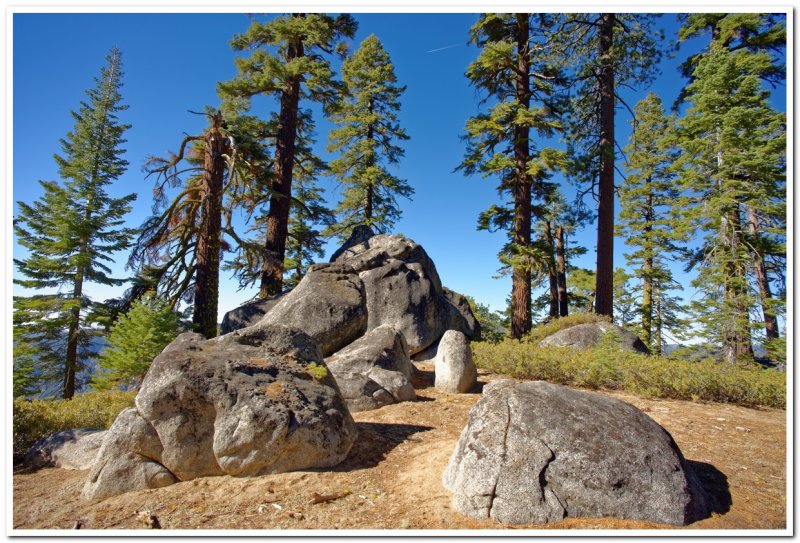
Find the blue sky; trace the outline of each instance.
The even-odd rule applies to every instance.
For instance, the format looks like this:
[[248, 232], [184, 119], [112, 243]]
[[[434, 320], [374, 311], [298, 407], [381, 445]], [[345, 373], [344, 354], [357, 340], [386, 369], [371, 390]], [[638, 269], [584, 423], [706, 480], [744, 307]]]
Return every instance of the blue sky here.
[[[150, 213], [152, 181], [144, 178], [141, 167], [146, 157], [176, 149], [185, 133], [198, 133], [204, 128], [205, 118], [188, 112], [219, 103], [215, 84], [236, 74], [229, 42], [233, 34], [245, 31], [251, 21], [245, 14], [43, 14], [15, 13], [13, 17], [13, 201], [31, 202], [42, 195], [37, 180], [58, 179], [53, 153], [60, 153], [59, 141], [73, 126], [70, 110], [76, 110], [113, 45], [121, 49], [125, 73], [122, 95], [129, 108], [121, 118], [134, 126], [126, 133], [129, 169], [111, 188], [112, 195], [139, 194], [128, 222], [138, 227]], [[500, 311], [512, 286], [509, 278], [495, 279], [498, 264], [496, 256], [504, 241], [503, 233], [476, 232], [477, 214], [498, 200], [494, 181], [453, 172], [465, 153], [461, 138], [466, 120], [479, 111], [479, 96], [463, 75], [478, 49], [467, 45], [468, 31], [478, 16], [464, 13], [432, 14], [355, 14], [360, 26], [351, 49], [372, 32], [381, 40], [393, 61], [399, 82], [406, 86], [400, 121], [410, 137], [396, 175], [406, 179], [416, 191], [412, 201], [401, 201], [403, 216], [395, 230], [422, 244], [434, 261], [444, 284]], [[661, 74], [652, 85], [625, 96], [631, 107], [651, 89], [669, 106], [684, 83], [675, 67], [706, 40], [683, 45], [674, 58], [662, 61]], [[220, 315], [252, 297], [255, 290], [237, 291], [236, 282], [223, 272], [221, 279]], [[595, 230], [593, 224], [577, 237], [590, 251], [574, 264], [594, 269]], [[324, 150], [330, 126], [316, 107], [318, 153], [325, 159], [334, 158]], [[629, 133], [629, 114], [620, 107], [617, 120], [617, 139], [624, 147]], [[90, 284], [87, 293], [97, 299], [120, 296], [121, 290]], [[674, 39], [678, 23], [670, 13], [659, 20], [668, 39]], [[323, 178], [328, 200], [333, 206], [337, 198], [335, 182]], [[623, 242], [617, 237], [614, 265], [625, 266]], [[254, 102], [254, 113], [266, 116], [274, 102]], [[785, 111], [785, 88], [774, 90], [775, 106]], [[123, 268], [127, 253], [117, 257], [117, 275], [130, 276]], [[24, 257], [24, 251], [14, 244], [14, 258]], [[677, 277], [688, 287], [690, 277], [680, 272]], [[326, 258], [336, 249], [335, 243], [330, 243]], [[25, 293], [15, 286], [15, 294]]]

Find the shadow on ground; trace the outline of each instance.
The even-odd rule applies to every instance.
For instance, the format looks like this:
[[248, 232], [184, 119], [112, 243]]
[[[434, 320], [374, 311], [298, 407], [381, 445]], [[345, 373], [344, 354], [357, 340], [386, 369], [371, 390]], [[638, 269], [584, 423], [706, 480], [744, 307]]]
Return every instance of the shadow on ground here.
[[712, 465], [704, 462], [688, 460], [688, 463], [700, 480], [702, 485], [708, 493], [711, 499], [712, 513], [725, 514], [731, 509], [732, 501], [727, 476]]
[[345, 461], [336, 466], [332, 471], [352, 471], [371, 468], [377, 466], [386, 456], [390, 451], [404, 441], [415, 441], [414, 434], [435, 429], [433, 427], [416, 425], [366, 422], [356, 422], [359, 435]]

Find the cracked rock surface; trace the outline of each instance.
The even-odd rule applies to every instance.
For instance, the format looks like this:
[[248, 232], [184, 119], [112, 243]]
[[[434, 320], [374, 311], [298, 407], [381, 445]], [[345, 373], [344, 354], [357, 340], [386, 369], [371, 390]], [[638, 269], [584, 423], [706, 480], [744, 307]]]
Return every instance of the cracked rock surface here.
[[490, 518], [504, 524], [542, 524], [570, 517], [612, 517], [685, 525], [710, 514], [709, 498], [669, 434], [640, 410], [620, 400], [539, 381], [523, 382], [499, 380], [485, 386], [483, 396], [470, 412], [469, 419], [443, 475], [443, 486], [454, 493], [453, 505], [461, 514], [480, 519]]

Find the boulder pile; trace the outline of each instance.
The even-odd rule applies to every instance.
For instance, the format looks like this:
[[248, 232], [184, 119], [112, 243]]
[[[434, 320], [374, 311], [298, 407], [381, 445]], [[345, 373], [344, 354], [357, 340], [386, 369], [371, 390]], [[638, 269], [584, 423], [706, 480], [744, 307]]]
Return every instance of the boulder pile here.
[[122, 412], [108, 431], [83, 489], [84, 498], [97, 499], [139, 489], [155, 488], [199, 477], [218, 475], [248, 476], [338, 465], [346, 457], [358, 433], [350, 413], [416, 398], [410, 379], [413, 368], [409, 356], [436, 347], [447, 330], [457, 330], [463, 341], [480, 333], [465, 297], [442, 287], [436, 268], [422, 247], [403, 236], [375, 235], [367, 228], [358, 228], [330, 263], [312, 265], [297, 287], [287, 293], [241, 307], [225, 315], [223, 330], [228, 333], [208, 341], [194, 332], [180, 335], [153, 361], [131, 408]]

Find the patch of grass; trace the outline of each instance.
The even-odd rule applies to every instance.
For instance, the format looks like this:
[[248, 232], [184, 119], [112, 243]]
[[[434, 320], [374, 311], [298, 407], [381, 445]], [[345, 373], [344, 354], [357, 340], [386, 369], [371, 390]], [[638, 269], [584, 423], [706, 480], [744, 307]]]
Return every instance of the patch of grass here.
[[472, 343], [474, 360], [479, 368], [518, 379], [540, 380], [592, 389], [622, 390], [648, 397], [686, 400], [726, 402], [746, 406], [786, 407], [786, 374], [772, 369], [763, 369], [757, 366], [738, 366], [711, 360], [691, 361], [644, 355], [616, 349], [607, 341], [592, 350], [579, 350], [567, 347], [538, 347], [538, 341], [516, 341], [507, 339], [497, 344]]
[[107, 391], [92, 391], [81, 395], [77, 395], [70, 400], [35, 399], [29, 400], [18, 398], [14, 400], [13, 411], [13, 454], [16, 459], [25, 453], [36, 441], [53, 433], [69, 429], [85, 427], [108, 428], [123, 409], [134, 405], [135, 390], [126, 392], [111, 390]]

